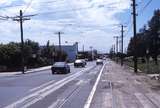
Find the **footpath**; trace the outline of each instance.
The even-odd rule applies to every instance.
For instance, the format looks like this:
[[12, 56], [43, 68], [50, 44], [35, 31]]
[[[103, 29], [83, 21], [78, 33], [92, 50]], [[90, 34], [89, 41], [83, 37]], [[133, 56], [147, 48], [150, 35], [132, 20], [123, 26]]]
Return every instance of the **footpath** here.
[[[43, 66], [45, 67], [41, 67], [33, 69], [28, 69], [26, 72], [25, 70], [25, 74], [30, 73], [42, 71], [51, 69], [51, 66]], [[18, 72], [2, 72], [0, 73], [0, 77], [2, 76], [6, 76], [19, 75], [23, 73], [20, 71], [16, 71]]]
[[[32, 69], [28, 69], [26, 72], [25, 70], [25, 74], [30, 73], [38, 72], [47, 70], [51, 69], [51, 66], [46, 66], [37, 68]], [[18, 72], [2, 72], [0, 73], [0, 77], [7, 76], [20, 75], [23, 73], [20, 71], [16, 71]], [[74, 64], [73, 63], [69, 63], [70, 66]]]
[[154, 80], [149, 77], [145, 74], [141, 73], [135, 74], [132, 69], [130, 69], [124, 66], [125, 67], [122, 67], [118, 64], [112, 61], [109, 61], [106, 65], [102, 74], [93, 98], [91, 103], [90, 108], [160, 108], [160, 81]]

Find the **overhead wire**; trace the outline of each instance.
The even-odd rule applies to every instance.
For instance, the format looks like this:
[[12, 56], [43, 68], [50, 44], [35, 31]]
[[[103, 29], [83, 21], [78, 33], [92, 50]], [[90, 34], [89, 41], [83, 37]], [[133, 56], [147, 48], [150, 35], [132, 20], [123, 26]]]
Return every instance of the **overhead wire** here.
[[27, 10], [31, 5], [33, 1], [34, 0], [30, 0], [30, 1], [27, 5], [23, 12], [24, 14]]
[[1, 9], [12, 8], [13, 7], [24, 6], [24, 3], [23, 5], [21, 4], [17, 5], [9, 5], [1, 7], [0, 8]]
[[142, 15], [146, 8], [150, 5], [153, 0], [149, 0], [144, 7], [141, 7], [143, 8], [139, 11], [139, 15]]

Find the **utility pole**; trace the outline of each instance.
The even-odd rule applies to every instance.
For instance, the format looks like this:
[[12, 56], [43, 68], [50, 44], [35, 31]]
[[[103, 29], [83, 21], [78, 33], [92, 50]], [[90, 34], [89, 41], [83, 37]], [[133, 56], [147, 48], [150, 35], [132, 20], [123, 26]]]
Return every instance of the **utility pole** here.
[[133, 28], [134, 42], [134, 72], [137, 73], [137, 52], [136, 48], [137, 44], [136, 45], [137, 41], [136, 43], [137, 40], [136, 31], [137, 33], [136, 28], [137, 30], [136, 25], [136, 16], [137, 16], [136, 12], [136, 8], [137, 4], [136, 5], [136, 0], [131, 0], [133, 1], [132, 5], [133, 9], [133, 14], [132, 12], [133, 16]]
[[84, 44], [82, 47], [83, 53], [84, 51]]
[[59, 51], [60, 55], [59, 53], [60, 56], [59, 61], [61, 61], [62, 57], [61, 58], [62, 54], [61, 56], [62, 51], [61, 44], [61, 34], [63, 34], [63, 32], [58, 32], [54, 34], [58, 34], [59, 42]]
[[118, 44], [119, 36], [114, 36], [115, 39], [116, 37], [116, 55], [117, 59], [116, 57], [116, 61], [118, 64], [118, 56], [117, 58], [118, 54]]
[[124, 32], [124, 27], [127, 27], [122, 24], [121, 27], [121, 66], [123, 66], [123, 44]]
[[114, 36], [115, 39], [116, 37], [116, 52], [118, 55], [118, 42], [119, 36]]
[[78, 52], [78, 43], [80, 42], [76, 42], [77, 48], [77, 54]]
[[90, 45], [91, 53], [91, 57], [93, 61], [93, 49], [92, 51], [93, 47], [91, 46]]
[[115, 55], [115, 43], [113, 46], [113, 51]]
[[33, 16], [35, 15], [31, 15], [23, 16], [23, 13], [21, 9], [20, 11], [20, 15], [12, 18], [14, 22], [15, 21], [16, 21], [20, 22], [20, 26], [21, 38], [21, 65], [23, 75], [25, 72], [24, 67], [25, 63], [24, 54], [24, 46], [23, 33], [23, 23], [25, 20], [29, 20], [31, 19], [27, 17]]

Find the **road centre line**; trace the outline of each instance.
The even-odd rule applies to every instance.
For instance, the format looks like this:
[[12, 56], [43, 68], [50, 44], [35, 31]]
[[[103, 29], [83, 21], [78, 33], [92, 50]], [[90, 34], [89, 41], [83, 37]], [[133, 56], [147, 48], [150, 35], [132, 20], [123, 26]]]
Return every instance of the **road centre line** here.
[[84, 108], [90, 108], [91, 103], [96, 90], [101, 77], [103, 71], [106, 64], [106, 62], [101, 69], [99, 74], [94, 85], [92, 89], [86, 102], [84, 106]]
[[81, 71], [71, 75], [57, 82], [52, 85], [50, 85], [38, 91], [36, 91], [36, 92], [29, 95], [25, 97], [24, 97], [21, 99], [5, 107], [6, 108], [20, 108], [18, 107], [22, 108], [26, 108], [40, 100], [41, 100], [46, 97], [46, 96], [50, 94], [56, 90], [60, 88], [69, 82], [73, 80], [78, 77], [86, 71], [87, 71], [93, 68], [95, 66], [90, 67], [86, 68]]

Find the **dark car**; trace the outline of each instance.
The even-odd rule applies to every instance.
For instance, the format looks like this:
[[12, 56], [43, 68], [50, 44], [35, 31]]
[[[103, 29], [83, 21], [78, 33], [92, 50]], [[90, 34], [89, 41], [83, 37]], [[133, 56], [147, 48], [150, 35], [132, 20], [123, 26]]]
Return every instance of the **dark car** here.
[[65, 74], [70, 73], [70, 66], [65, 62], [55, 62], [51, 68], [52, 72], [52, 74], [56, 74], [54, 73], [61, 74]]
[[103, 65], [103, 60], [101, 59], [97, 59], [96, 62], [97, 65]]
[[77, 59], [76, 61], [75, 59], [74, 66], [75, 67], [85, 67], [86, 63], [87, 62], [81, 59]]

